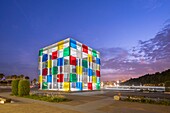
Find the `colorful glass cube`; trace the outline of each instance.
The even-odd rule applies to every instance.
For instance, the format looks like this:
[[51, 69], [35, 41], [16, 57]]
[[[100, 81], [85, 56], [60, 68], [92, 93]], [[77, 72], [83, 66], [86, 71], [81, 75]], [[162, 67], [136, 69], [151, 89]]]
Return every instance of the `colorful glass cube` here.
[[52, 89], [53, 90], [72, 91], [93, 90], [100, 90], [100, 61], [100, 53], [97, 51], [73, 39], [69, 38], [54, 44], [46, 47], [39, 50], [39, 65], [38, 65], [40, 89], [43, 90], [48, 90]]

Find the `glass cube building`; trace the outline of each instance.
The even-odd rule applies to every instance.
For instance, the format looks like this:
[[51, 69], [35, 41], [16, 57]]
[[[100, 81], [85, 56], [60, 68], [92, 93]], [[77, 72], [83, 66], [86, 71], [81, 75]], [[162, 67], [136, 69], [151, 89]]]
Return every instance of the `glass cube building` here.
[[97, 51], [73, 39], [69, 38], [67, 38], [67, 39], [43, 48], [39, 50], [39, 81], [40, 85], [39, 89], [44, 90], [50, 90], [69, 91], [73, 91], [94, 90], [100, 90], [100, 53]]

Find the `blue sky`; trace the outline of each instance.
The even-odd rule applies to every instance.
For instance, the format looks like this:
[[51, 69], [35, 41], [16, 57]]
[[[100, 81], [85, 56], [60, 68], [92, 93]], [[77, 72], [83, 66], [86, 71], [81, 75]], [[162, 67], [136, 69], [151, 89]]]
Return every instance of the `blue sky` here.
[[170, 0], [0, 0], [0, 56], [0, 68], [1, 66], [0, 72], [8, 74], [16, 73], [17, 74], [24, 74], [32, 76], [36, 75], [37, 69], [38, 50], [43, 47], [51, 44], [63, 39], [67, 37], [72, 37], [77, 40], [95, 49], [102, 48], [120, 47], [125, 49], [130, 48], [138, 43], [138, 40], [147, 40], [154, 37], [161, 28], [166, 20], [170, 19]]

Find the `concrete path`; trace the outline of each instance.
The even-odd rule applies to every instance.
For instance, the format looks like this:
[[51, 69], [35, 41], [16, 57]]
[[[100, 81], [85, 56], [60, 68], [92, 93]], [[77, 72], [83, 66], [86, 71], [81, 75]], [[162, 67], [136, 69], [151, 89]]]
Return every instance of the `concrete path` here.
[[10, 93], [0, 93], [0, 97], [1, 96], [8, 98], [9, 98], [20, 101], [26, 103], [24, 102], [29, 103], [34, 103], [34, 102], [50, 106], [61, 108], [65, 109], [70, 110], [78, 111], [84, 113], [105, 113], [99, 110], [98, 109], [102, 107], [106, 106], [113, 103], [113, 99], [110, 97], [106, 97], [105, 99], [101, 99], [99, 100], [93, 101], [86, 103], [74, 106], [70, 105], [69, 105], [58, 103], [45, 102], [45, 101], [36, 100], [25, 98], [20, 97], [10, 96]]

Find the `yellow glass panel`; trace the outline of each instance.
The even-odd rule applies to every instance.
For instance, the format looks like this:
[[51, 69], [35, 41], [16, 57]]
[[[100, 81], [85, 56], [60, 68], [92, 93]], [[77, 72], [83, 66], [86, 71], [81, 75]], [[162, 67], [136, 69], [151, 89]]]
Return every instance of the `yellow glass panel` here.
[[69, 90], [69, 82], [64, 82], [64, 90], [67, 91]]
[[58, 41], [58, 50], [59, 50], [63, 49], [64, 45], [64, 41], [60, 41], [59, 43]]
[[82, 75], [82, 66], [80, 66], [79, 69], [79, 75]]
[[82, 66], [76, 66], [76, 72], [78, 75], [82, 75]]
[[79, 76], [80, 71], [79, 70], [80, 66], [76, 66], [76, 72]]
[[39, 83], [42, 83], [42, 75], [40, 75], [39, 78]]
[[92, 76], [92, 82], [95, 83], [96, 83], [96, 76]]
[[92, 55], [88, 54], [88, 61], [91, 62], [92, 62]]
[[51, 68], [51, 60], [48, 60], [48, 66], [46, 67]]

